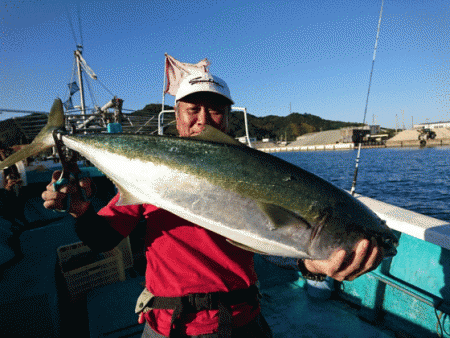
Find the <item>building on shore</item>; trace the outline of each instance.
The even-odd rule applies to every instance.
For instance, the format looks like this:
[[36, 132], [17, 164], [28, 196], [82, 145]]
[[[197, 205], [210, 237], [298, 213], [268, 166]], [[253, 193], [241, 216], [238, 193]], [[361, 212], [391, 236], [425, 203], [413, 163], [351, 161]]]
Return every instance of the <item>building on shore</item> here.
[[[248, 141], [247, 136], [242, 136], [244, 137], [238, 137], [237, 140], [242, 143], [247, 144], [248, 144]], [[252, 137], [251, 138], [250, 136], [249, 141], [252, 143], [256, 142], [256, 138]]]
[[434, 122], [417, 124], [413, 125], [413, 128], [416, 129], [426, 128], [431, 129], [450, 128], [450, 121], [446, 121], [448, 122]]

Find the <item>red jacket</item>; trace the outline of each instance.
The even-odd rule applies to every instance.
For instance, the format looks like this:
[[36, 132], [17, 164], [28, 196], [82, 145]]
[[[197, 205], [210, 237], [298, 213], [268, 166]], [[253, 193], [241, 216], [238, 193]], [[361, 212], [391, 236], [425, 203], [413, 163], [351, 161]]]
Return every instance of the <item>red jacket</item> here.
[[[205, 293], [219, 291], [230, 291], [238, 289], [244, 289], [255, 284], [257, 279], [253, 263], [253, 254], [238, 248], [229, 243], [221, 236], [187, 221], [169, 212], [151, 205], [114, 206], [119, 198], [119, 194], [97, 214], [107, 218], [111, 226], [125, 237], [135, 228], [142, 216], [146, 219], [147, 225], [145, 240], [145, 246], [147, 262], [146, 277], [146, 288], [156, 296], [175, 297], [182, 296], [192, 293]], [[215, 332], [218, 326], [218, 310], [205, 310], [188, 316], [186, 323], [186, 335], [197, 335]], [[146, 319], [150, 325], [156, 332], [168, 336], [170, 329], [170, 322], [173, 310], [154, 310], [146, 313]], [[233, 326], [238, 327], [246, 324], [256, 317], [260, 310], [245, 303], [232, 306], [233, 314]]]

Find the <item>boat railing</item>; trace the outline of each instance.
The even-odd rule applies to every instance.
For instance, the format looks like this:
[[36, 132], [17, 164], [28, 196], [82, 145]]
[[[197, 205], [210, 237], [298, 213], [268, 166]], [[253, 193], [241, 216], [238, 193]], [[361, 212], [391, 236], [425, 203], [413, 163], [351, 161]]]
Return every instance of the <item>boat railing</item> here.
[[377, 214], [381, 219], [385, 220], [388, 226], [392, 229], [416, 238], [439, 246], [448, 250], [450, 250], [450, 224], [446, 221], [441, 220], [402, 208], [383, 202], [356, 194], [355, 197]]
[[[156, 114], [143, 116], [139, 115], [123, 114], [121, 116], [121, 123], [123, 132], [141, 134], [155, 134], [159, 128], [157, 116]], [[74, 115], [67, 115], [67, 126], [69, 129], [71, 124], [81, 126], [76, 128], [78, 131], [91, 132], [106, 132], [107, 128], [107, 122], [102, 117], [97, 114], [87, 114], [85, 115], [78, 114]], [[86, 125], [84, 121], [90, 121]]]
[[[175, 110], [162, 110], [158, 115], [158, 135], [163, 135], [164, 131], [164, 127], [169, 125], [173, 123], [175, 120]], [[164, 123], [164, 116], [168, 114], [170, 114], [170, 122], [168, 123]]]

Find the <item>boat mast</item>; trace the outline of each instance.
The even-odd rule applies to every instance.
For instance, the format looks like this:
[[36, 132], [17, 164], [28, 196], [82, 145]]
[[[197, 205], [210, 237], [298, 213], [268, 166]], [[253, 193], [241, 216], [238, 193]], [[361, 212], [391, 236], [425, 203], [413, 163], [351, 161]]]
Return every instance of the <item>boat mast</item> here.
[[85, 114], [85, 109], [84, 90], [82, 78], [82, 71], [81, 67], [82, 59], [82, 55], [81, 57], [83, 47], [81, 45], [77, 45], [77, 49], [74, 53], [76, 60], [77, 63], [78, 77], [80, 89], [80, 97], [81, 113], [84, 120]]

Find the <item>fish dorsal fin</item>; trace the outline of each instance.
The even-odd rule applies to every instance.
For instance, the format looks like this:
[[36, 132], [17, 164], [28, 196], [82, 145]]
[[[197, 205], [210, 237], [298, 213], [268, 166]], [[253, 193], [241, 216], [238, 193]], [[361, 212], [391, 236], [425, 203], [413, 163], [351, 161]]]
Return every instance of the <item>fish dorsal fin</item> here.
[[267, 253], [257, 250], [240, 243], [234, 241], [229, 239], [226, 239], [226, 241], [235, 246], [241, 249], [255, 253], [259, 254], [268, 255]]
[[307, 228], [307, 229], [311, 227], [306, 220], [305, 220], [300, 216], [294, 212], [286, 209], [280, 206], [272, 204], [258, 201], [257, 204], [260, 209], [267, 215], [271, 222], [272, 228], [271, 226], [270, 230], [275, 230], [282, 227], [295, 225], [296, 226], [301, 226]]
[[60, 128], [64, 127], [65, 121], [63, 106], [63, 104], [60, 98], [56, 98], [58, 99], [55, 99], [50, 111], [47, 124], [49, 127]]
[[194, 139], [198, 139], [196, 140], [215, 142], [234, 145], [245, 146], [244, 144], [240, 142], [228, 135], [211, 126], [207, 125], [206, 125], [203, 131], [199, 134], [190, 138]]

